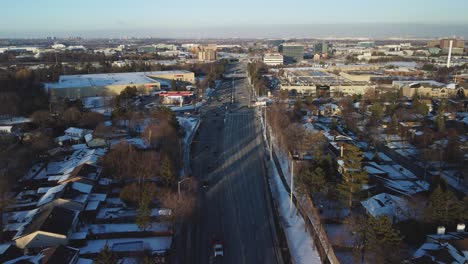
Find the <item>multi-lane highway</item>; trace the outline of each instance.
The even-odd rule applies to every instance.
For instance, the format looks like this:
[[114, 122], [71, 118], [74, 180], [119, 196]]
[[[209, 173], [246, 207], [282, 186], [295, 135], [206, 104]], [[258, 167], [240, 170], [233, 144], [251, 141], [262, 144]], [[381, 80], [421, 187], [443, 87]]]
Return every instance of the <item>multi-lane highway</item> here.
[[[185, 263], [233, 263], [237, 264], [246, 263], [278, 263], [276, 253], [276, 236], [272, 220], [272, 211], [266, 184], [264, 164], [264, 149], [259, 122], [253, 109], [248, 107], [250, 103], [250, 93], [246, 79], [224, 82], [215, 93], [210, 101], [201, 111], [202, 121], [192, 147], [192, 174], [201, 183], [207, 183], [207, 188], [200, 187], [198, 194], [198, 207], [195, 215], [187, 230], [187, 245], [184, 259]], [[214, 258], [212, 246], [213, 238], [222, 241], [224, 245], [224, 257]], [[245, 71], [245, 64], [230, 65], [229, 71]], [[230, 104], [232, 95], [234, 95], [234, 103]]]

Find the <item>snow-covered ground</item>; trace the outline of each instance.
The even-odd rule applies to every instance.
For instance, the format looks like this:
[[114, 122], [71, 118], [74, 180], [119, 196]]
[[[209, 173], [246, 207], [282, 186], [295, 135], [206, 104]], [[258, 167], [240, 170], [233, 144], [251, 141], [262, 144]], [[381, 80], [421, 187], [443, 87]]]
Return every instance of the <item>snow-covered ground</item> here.
[[186, 176], [191, 173], [190, 172], [190, 164], [189, 166], [190, 158], [190, 145], [193, 138], [200, 123], [200, 119], [193, 117], [179, 117], [181, 116], [177, 117], [179, 124], [184, 128], [185, 132], [185, 134], [183, 140], [183, 165], [180, 174], [182, 176]]
[[199, 119], [194, 117], [186, 117], [178, 116], [177, 119], [179, 123], [184, 130], [185, 131], [185, 135], [183, 139], [183, 143], [186, 144], [189, 142], [189, 139], [192, 138], [199, 124]]
[[[271, 179], [270, 184], [273, 197], [276, 201], [281, 220], [281, 224], [286, 236], [290, 253], [293, 263], [308, 263], [306, 264], [322, 263], [322, 262], [315, 246], [312, 238], [306, 229], [304, 220], [295, 207], [294, 203], [290, 204], [290, 197], [282, 182], [276, 166], [272, 158], [267, 164]], [[287, 155], [286, 157], [280, 160], [281, 166], [287, 169], [288, 163]], [[265, 128], [264, 130], [264, 137], [266, 140]], [[264, 125], [263, 118], [260, 119]]]
[[305, 227], [304, 219], [297, 213], [297, 210], [293, 203], [291, 210], [290, 208], [289, 195], [282, 183], [272, 159], [268, 165], [272, 175], [271, 187], [274, 199], [276, 200], [281, 218], [281, 223], [284, 229], [287, 239], [293, 263], [305, 263], [309, 264], [318, 263], [322, 263], [319, 256], [312, 239]]

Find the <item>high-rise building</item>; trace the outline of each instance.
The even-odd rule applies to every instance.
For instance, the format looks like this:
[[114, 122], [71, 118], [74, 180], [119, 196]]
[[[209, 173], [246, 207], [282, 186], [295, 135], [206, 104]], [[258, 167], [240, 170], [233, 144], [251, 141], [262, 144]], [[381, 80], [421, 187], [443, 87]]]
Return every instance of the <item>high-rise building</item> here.
[[280, 47], [284, 58], [284, 63], [293, 63], [302, 61], [304, 56], [304, 46], [299, 44], [284, 44]]
[[198, 48], [198, 57], [199, 61], [213, 61], [217, 59], [217, 45], [215, 44], [208, 44], [206, 45], [200, 45]]
[[322, 45], [322, 54], [327, 54], [329, 51], [329, 45], [330, 47], [329, 43], [325, 42], [323, 42]]
[[452, 40], [453, 42], [453, 48], [460, 48], [464, 49], [465, 45], [465, 41], [461, 39], [442, 39], [440, 41], [440, 48], [443, 50], [448, 50], [450, 45], [450, 41]]
[[330, 44], [327, 42], [323, 42], [315, 44], [314, 48], [315, 52], [316, 53], [327, 54], [329, 51]]
[[440, 42], [440, 47], [443, 53], [447, 54], [449, 53], [450, 45], [450, 41], [453, 41], [452, 46], [452, 54], [457, 54], [459, 55], [464, 53], [465, 43], [466, 42], [462, 39], [455, 39], [457, 38], [450, 39], [446, 38], [448, 39], [441, 39]]

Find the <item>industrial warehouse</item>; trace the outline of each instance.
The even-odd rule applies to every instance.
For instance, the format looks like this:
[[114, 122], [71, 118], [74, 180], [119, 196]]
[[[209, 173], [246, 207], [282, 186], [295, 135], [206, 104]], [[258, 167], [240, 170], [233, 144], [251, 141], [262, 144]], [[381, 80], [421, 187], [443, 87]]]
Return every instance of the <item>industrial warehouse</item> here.
[[46, 90], [50, 94], [51, 98], [79, 98], [97, 96], [106, 96], [119, 94], [124, 89], [128, 86], [135, 86], [139, 90], [148, 92], [154, 90], [159, 90], [163, 87], [169, 87], [172, 80], [190, 83], [194, 82], [195, 77], [193, 72], [180, 70], [178, 71], [164, 71], [142, 72], [115, 73], [99, 74], [75, 75], [63, 75], [59, 77], [59, 81], [55, 83], [46, 83], [44, 86]]

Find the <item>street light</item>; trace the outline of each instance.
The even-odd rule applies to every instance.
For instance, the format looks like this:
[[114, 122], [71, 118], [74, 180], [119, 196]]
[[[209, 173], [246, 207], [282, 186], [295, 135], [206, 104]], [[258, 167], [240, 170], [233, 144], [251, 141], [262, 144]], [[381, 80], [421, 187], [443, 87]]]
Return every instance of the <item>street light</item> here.
[[178, 182], [178, 196], [180, 196], [181, 190], [181, 183], [185, 181], [186, 180], [190, 180], [193, 178], [189, 177], [187, 177], [179, 181]]

